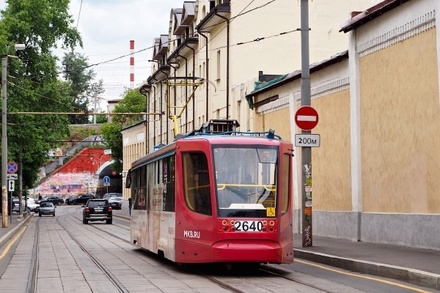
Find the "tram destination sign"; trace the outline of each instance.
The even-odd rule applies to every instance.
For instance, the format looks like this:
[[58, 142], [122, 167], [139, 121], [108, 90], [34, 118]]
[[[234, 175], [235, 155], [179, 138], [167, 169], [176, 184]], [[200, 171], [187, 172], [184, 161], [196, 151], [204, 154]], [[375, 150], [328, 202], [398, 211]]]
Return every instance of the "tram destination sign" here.
[[295, 137], [295, 146], [298, 147], [319, 147], [320, 145], [320, 135], [318, 134], [296, 134]]

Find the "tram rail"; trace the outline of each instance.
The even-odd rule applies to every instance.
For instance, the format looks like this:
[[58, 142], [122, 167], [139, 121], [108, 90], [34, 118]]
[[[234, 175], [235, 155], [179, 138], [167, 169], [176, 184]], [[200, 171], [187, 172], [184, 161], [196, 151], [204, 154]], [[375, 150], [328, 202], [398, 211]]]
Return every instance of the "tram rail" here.
[[[30, 236], [34, 238], [32, 253], [32, 260], [26, 292], [31, 293], [38, 292], [42, 287], [44, 280], [40, 279], [42, 266], [40, 252], [45, 243], [41, 242], [46, 233], [54, 234], [53, 241], [61, 240], [64, 248], [70, 251], [75, 259], [80, 256], [79, 251], [87, 256], [89, 264], [94, 264], [95, 268], [89, 270], [96, 272], [100, 271], [109, 280], [108, 287], [118, 292], [131, 292], [130, 288], [133, 284], [127, 283], [126, 278], [122, 279], [109, 261], [109, 257], [118, 257], [120, 249], [128, 253], [125, 262], [133, 270], [133, 274], [146, 274], [139, 271], [134, 267], [149, 266], [161, 271], [171, 279], [185, 283], [190, 289], [194, 286], [180, 279], [179, 275], [188, 275], [193, 274], [194, 278], [198, 278], [197, 284], [205, 288], [210, 283], [221, 288], [226, 292], [240, 293], [255, 292], [278, 292], [282, 291], [289, 292], [290, 288], [294, 288], [298, 292], [338, 292], [325, 289], [310, 283], [304, 282], [288, 276], [289, 272], [282, 270], [276, 270], [275, 266], [261, 265], [259, 269], [241, 270], [231, 271], [224, 268], [219, 270], [220, 266], [209, 264], [192, 264], [184, 268], [153, 253], [137, 248], [130, 250], [130, 241], [127, 236], [123, 237], [124, 230], [128, 231], [128, 227], [122, 222], [114, 221], [112, 225], [102, 225], [98, 224], [84, 225], [78, 208], [64, 208], [63, 215], [59, 215], [55, 218], [50, 217], [42, 218], [35, 217], [33, 220], [36, 227]], [[93, 280], [93, 275], [86, 274], [86, 284]], [[153, 279], [152, 283], [144, 283], [148, 292], [148, 286], [156, 285]], [[107, 250], [110, 241], [114, 250]], [[119, 217], [115, 215], [116, 219], [120, 218], [127, 221], [127, 217]], [[134, 263], [130, 262], [127, 257], [132, 257]], [[78, 246], [77, 252], [71, 249]], [[100, 241], [92, 235], [98, 235]], [[48, 225], [45, 231], [43, 225]], [[59, 256], [59, 252], [56, 256], [60, 262]], [[93, 291], [97, 288], [89, 287]], [[194, 287], [195, 292], [199, 291]], [[146, 280], [150, 278], [146, 275]]]
[[[225, 267], [222, 267], [222, 270], [212, 271], [211, 273], [207, 273], [202, 270], [197, 269], [198, 265], [185, 265], [184, 267], [187, 273], [193, 273], [208, 280], [213, 283], [214, 283], [228, 291], [234, 293], [241, 293], [252, 292], [253, 290], [246, 289], [241, 286], [234, 285], [232, 279], [242, 278], [242, 282], [246, 282], [246, 278], [257, 275], [261, 283], [274, 283], [274, 278], [281, 278], [289, 282], [302, 285], [308, 288], [316, 289], [316, 292], [332, 292], [321, 287], [312, 285], [293, 278], [286, 275], [288, 272], [284, 270], [275, 268], [274, 266], [266, 265], [261, 265], [258, 270], [254, 270], [255, 266], [252, 267], [251, 275], [239, 273], [238, 275], [233, 275], [229, 274], [223, 275]], [[162, 264], [176, 267], [175, 263], [160, 257], [157, 255], [144, 250], [138, 249], [141, 254], [147, 257], [161, 262]], [[109, 231], [109, 225], [88, 225], [91, 227], [127, 243], [131, 242]], [[126, 217], [113, 214], [114, 218], [118, 218], [123, 220], [127, 220]], [[72, 215], [80, 224], [82, 218], [77, 215]], [[124, 226], [117, 224], [114, 220], [112, 226], [116, 226], [119, 228], [124, 228]], [[218, 267], [214, 265], [211, 267]], [[207, 266], [203, 265], [201, 266], [205, 267]]]

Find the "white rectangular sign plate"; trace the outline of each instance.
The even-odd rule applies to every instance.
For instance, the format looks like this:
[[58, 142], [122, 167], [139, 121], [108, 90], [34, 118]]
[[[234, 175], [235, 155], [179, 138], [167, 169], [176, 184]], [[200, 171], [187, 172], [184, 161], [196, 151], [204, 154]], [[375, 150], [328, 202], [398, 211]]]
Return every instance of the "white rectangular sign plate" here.
[[295, 137], [295, 146], [298, 147], [319, 147], [320, 145], [320, 135], [318, 134], [296, 134]]
[[7, 174], [7, 180], [18, 180], [18, 174]]

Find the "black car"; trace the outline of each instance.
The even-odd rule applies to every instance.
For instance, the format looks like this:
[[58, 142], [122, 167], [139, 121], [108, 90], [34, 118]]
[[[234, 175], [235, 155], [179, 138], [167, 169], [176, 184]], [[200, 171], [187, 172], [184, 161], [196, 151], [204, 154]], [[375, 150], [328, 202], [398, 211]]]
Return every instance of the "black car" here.
[[43, 201], [47, 202], [51, 202], [55, 205], [60, 205], [64, 204], [64, 199], [62, 197], [58, 196], [50, 196], [43, 199]]
[[69, 205], [73, 204], [73, 201], [79, 196], [77, 195], [71, 195], [73, 196], [69, 196], [65, 201], [66, 204]]
[[79, 204], [85, 204], [89, 199], [93, 199], [95, 198], [94, 195], [90, 194], [82, 194], [77, 197], [73, 199], [68, 203], [71, 204], [75, 205]]
[[107, 199], [89, 199], [83, 209], [83, 224], [88, 224], [89, 221], [106, 221], [106, 224], [112, 224], [112, 208], [109, 203]]

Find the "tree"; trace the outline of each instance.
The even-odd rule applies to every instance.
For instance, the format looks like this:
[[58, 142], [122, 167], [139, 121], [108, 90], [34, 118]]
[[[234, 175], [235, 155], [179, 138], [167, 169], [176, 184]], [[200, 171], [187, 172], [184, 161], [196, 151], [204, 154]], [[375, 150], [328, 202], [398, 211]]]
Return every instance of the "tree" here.
[[[102, 133], [107, 145], [112, 151], [112, 156], [115, 161], [115, 168], [118, 172], [122, 171], [123, 150], [121, 130], [125, 127], [143, 120], [143, 114], [136, 115], [130, 114], [125, 115], [113, 115], [111, 122], [103, 124], [101, 128]], [[139, 113], [145, 111], [145, 97], [140, 93], [138, 88], [134, 89], [125, 89], [124, 97], [115, 108], [114, 113]]]
[[[73, 106], [75, 112], [79, 112], [88, 113], [92, 102], [96, 102], [91, 98], [96, 99], [104, 92], [102, 80], [92, 83], [92, 81], [96, 75], [93, 70], [89, 69], [88, 60], [84, 55], [73, 52], [65, 53], [62, 63], [62, 70], [64, 79], [70, 84], [71, 90], [70, 94], [73, 98], [72, 106]], [[71, 115], [69, 118], [71, 124], [84, 124], [89, 123], [89, 115]], [[96, 110], [93, 105], [94, 112]]]
[[68, 119], [66, 115], [33, 115], [13, 114], [19, 112], [72, 112], [72, 100], [70, 84], [58, 80], [57, 59], [51, 51], [59, 45], [64, 49], [72, 50], [78, 45], [82, 46], [81, 38], [77, 30], [71, 26], [73, 19], [68, 13], [69, 0], [9, 0], [8, 5], [2, 13], [2, 18], [0, 22], [0, 48], [3, 54], [14, 54], [14, 43], [23, 43], [26, 47], [25, 51], [17, 52], [19, 59], [9, 58], [8, 77], [8, 159], [20, 162], [23, 169], [23, 185], [25, 189], [32, 187], [38, 176], [39, 169], [47, 161], [49, 150], [55, 148], [57, 141], [68, 138]]

